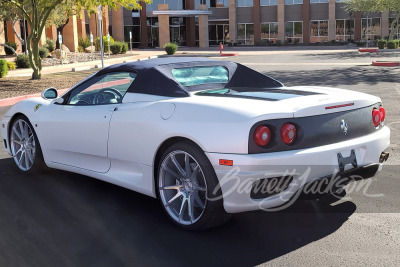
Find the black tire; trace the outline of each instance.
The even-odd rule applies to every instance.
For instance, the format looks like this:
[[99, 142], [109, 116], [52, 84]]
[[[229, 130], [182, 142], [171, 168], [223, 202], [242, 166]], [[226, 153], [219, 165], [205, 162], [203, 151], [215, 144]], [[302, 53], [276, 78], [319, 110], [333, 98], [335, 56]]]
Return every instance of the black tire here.
[[[163, 209], [168, 216], [176, 225], [185, 230], [198, 231], [203, 230], [220, 225], [228, 221], [232, 215], [227, 213], [224, 209], [221, 188], [220, 190], [218, 179], [212, 166], [208, 159], [202, 150], [189, 142], [182, 142], [173, 145], [164, 152], [158, 165], [157, 180], [156, 189]], [[184, 224], [177, 221], [176, 214], [169, 214], [175, 211], [170, 207], [166, 207], [165, 191], [160, 189], [160, 187], [163, 183], [160, 184], [160, 179], [165, 180], [165, 173], [169, 173], [162, 169], [163, 163], [167, 164], [168, 158], [171, 153], [180, 153], [182, 152], [189, 154], [195, 162], [191, 163], [192, 167], [197, 162], [201, 169], [200, 178], [196, 178], [199, 185], [206, 188], [206, 192], [204, 194], [205, 207], [204, 209], [199, 205], [194, 204], [194, 208], [192, 208], [192, 215], [195, 208], [204, 210], [194, 223], [188, 224]], [[205, 185], [200, 181], [205, 177]], [[186, 202], [190, 205], [190, 199]], [[176, 186], [180, 186], [179, 181]], [[176, 154], [178, 158], [180, 154]], [[215, 190], [216, 194], [212, 194]], [[176, 177], [175, 180], [179, 180]], [[189, 210], [188, 205], [187, 208]]]
[[[27, 174], [31, 174], [36, 172], [40, 172], [46, 169], [47, 169], [43, 156], [40, 144], [34, 128], [27, 117], [23, 115], [19, 115], [13, 119], [12, 123], [11, 123], [9, 140], [10, 148], [13, 154], [15, 163], [17, 168]], [[13, 134], [13, 127], [18, 124], [20, 123], [18, 122], [24, 122], [28, 125], [31, 132], [33, 136], [35, 147], [34, 152], [32, 152], [33, 158], [33, 162], [31, 163], [31, 167], [26, 169], [22, 168], [25, 166], [20, 167], [17, 163], [18, 157], [15, 157], [13, 150], [12, 138]]]

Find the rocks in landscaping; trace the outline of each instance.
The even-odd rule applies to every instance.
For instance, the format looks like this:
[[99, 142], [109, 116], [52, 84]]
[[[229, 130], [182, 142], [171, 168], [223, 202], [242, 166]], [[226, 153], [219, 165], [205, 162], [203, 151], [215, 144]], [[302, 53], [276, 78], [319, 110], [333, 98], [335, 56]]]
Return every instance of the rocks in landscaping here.
[[62, 45], [62, 50], [68, 54], [69, 52], [70, 54], [70, 51], [68, 47], [64, 45]]
[[86, 48], [85, 49], [85, 53], [89, 53], [94, 52], [96, 51], [95, 46], [90, 46]]
[[67, 57], [67, 52], [63, 51], [65, 50], [56, 49], [54, 55], [55, 53], [55, 55], [57, 59], [62, 59], [60, 58], [66, 59]]

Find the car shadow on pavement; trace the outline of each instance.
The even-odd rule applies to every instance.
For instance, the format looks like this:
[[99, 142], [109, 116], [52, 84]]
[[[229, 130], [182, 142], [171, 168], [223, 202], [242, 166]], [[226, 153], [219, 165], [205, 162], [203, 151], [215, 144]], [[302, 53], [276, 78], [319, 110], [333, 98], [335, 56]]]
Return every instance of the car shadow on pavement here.
[[328, 197], [318, 201], [306, 201], [297, 203], [285, 211], [270, 213], [260, 211], [237, 214], [225, 225], [201, 232], [186, 232], [173, 225], [163, 212], [158, 200], [88, 177], [66, 172], [54, 170], [33, 175], [25, 175], [17, 170], [11, 158], [0, 160], [0, 265], [6, 265], [71, 266], [155, 266], [164, 265], [189, 266], [249, 266], [263, 263], [284, 255], [331, 234], [341, 227], [356, 210], [355, 204], [351, 202], [329, 205], [338, 199]]

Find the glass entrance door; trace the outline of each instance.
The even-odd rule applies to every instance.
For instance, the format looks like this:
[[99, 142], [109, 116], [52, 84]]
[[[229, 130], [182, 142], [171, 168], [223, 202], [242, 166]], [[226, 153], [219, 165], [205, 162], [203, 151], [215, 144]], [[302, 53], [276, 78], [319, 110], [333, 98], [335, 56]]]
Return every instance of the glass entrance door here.
[[170, 29], [170, 41], [177, 44], [179, 47], [180, 43], [180, 27], [178, 26], [171, 26]]
[[224, 44], [228, 42], [229, 42], [229, 25], [227, 24], [218, 24], [214, 25], [209, 25], [209, 44], [212, 45], [219, 45], [220, 41], [221, 42]]

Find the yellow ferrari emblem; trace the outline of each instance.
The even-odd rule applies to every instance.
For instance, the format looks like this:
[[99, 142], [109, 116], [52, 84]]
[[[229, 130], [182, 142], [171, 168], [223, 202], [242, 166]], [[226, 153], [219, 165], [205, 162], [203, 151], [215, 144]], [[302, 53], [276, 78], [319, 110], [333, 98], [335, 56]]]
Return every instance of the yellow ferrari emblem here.
[[41, 106], [41, 104], [37, 104], [34, 109], [35, 113]]

